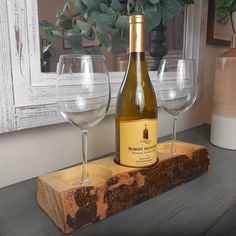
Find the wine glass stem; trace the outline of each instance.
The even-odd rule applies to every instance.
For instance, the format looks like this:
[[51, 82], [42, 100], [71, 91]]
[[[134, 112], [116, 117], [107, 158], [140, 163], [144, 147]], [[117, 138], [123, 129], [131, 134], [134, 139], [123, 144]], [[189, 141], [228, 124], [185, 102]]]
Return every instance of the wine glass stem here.
[[173, 125], [172, 140], [171, 149], [171, 153], [175, 154], [177, 153], [176, 146], [176, 131], [177, 121], [178, 117], [176, 116], [175, 115], [173, 121]]
[[82, 153], [83, 159], [82, 170], [82, 174], [81, 179], [82, 183], [86, 181], [87, 179], [88, 181], [89, 176], [87, 162], [87, 138], [88, 130], [82, 129]]

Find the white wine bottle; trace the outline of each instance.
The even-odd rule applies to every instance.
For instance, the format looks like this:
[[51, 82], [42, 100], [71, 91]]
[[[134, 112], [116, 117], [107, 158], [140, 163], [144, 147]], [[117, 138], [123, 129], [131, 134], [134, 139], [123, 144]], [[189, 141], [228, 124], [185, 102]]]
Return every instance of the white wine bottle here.
[[130, 30], [129, 61], [127, 70], [119, 92], [116, 107], [116, 154], [115, 161], [119, 164], [132, 167], [143, 167], [150, 166], [156, 163], [158, 159], [157, 156], [157, 105], [155, 93], [150, 80], [145, 59], [144, 36], [144, 16], [140, 15], [135, 15], [129, 17]]

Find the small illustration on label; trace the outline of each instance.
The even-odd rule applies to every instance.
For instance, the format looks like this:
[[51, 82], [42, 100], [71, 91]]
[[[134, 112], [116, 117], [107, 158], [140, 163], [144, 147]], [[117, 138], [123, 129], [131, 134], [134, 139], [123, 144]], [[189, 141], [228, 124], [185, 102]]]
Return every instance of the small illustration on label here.
[[143, 131], [143, 139], [147, 139], [148, 141], [148, 131], [146, 123], [145, 125], [145, 129]]
[[149, 132], [146, 124], [145, 123], [145, 128], [143, 130], [143, 139], [137, 143], [141, 143], [148, 144], [152, 142], [152, 140], [149, 140]]

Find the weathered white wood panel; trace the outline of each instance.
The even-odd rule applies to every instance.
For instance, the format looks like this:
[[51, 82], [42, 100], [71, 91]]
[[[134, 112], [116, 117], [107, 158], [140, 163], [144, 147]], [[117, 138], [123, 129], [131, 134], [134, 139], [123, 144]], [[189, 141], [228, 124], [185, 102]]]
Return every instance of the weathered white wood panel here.
[[29, 52], [28, 29], [27, 9], [25, 0], [12, 0], [7, 2], [7, 9], [3, 10], [8, 12], [9, 29], [10, 37], [10, 46], [11, 56], [12, 74], [13, 82], [14, 98], [15, 106], [23, 105], [29, 103], [30, 79], [30, 72], [31, 68], [30, 66]]
[[13, 98], [13, 90], [12, 77], [11, 62], [9, 32], [8, 23], [8, 14], [6, 10], [7, 8], [7, 0], [2, 0], [0, 6], [0, 32], [2, 32], [0, 39], [0, 132], [5, 132], [16, 129], [16, 127], [14, 119], [15, 115]]
[[29, 53], [30, 62], [30, 66], [31, 70], [30, 69], [31, 80], [40, 81], [42, 80], [41, 66], [40, 61], [40, 44], [39, 29], [38, 8], [38, 0], [26, 0], [27, 16], [27, 20], [28, 38], [28, 42], [30, 50]]
[[[56, 110], [55, 99], [55, 74], [49, 74], [41, 73], [40, 68], [40, 57], [39, 38], [38, 17], [37, 0], [2, 0], [0, 7], [1, 12], [0, 17], [0, 29], [2, 33], [0, 40], [0, 107], [1, 116], [0, 133], [16, 130], [61, 122], [63, 122]], [[186, 23], [185, 31], [186, 35], [184, 48], [186, 57], [190, 57], [199, 60], [199, 71], [202, 71], [202, 58], [203, 48], [205, 44], [206, 12], [207, 1], [199, 0], [192, 6], [187, 8]], [[109, 114], [113, 114], [118, 89], [123, 77], [123, 73], [110, 73], [112, 85], [112, 102]], [[32, 89], [30, 84], [39, 85]], [[152, 74], [150, 78], [155, 78], [156, 74]]]
[[[24, 128], [43, 126], [53, 124], [66, 122], [58, 112], [56, 104], [46, 104], [48, 105], [29, 106], [16, 108], [16, 117], [17, 117], [16, 121], [17, 129], [26, 129]], [[115, 108], [116, 98], [112, 98], [110, 104], [108, 115], [110, 115], [114, 114], [115, 110]]]

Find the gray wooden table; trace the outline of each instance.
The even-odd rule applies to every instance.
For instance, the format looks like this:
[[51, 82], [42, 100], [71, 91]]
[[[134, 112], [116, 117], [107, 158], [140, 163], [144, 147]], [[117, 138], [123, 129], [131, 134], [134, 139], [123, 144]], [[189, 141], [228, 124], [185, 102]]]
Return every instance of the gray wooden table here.
[[[209, 150], [211, 157], [211, 168], [210, 172], [188, 183], [178, 187], [157, 197], [151, 199], [113, 216], [105, 220], [92, 225], [71, 234], [69, 235], [91, 236], [95, 235], [100, 236], [121, 236], [132, 235], [136, 236], [145, 235], [150, 236], [175, 235], [204, 235], [208, 236], [227, 235], [236, 235], [236, 151], [225, 150], [215, 147], [209, 143], [209, 138], [210, 128], [207, 124], [202, 126], [182, 132], [178, 134], [178, 139], [206, 146]], [[32, 179], [27, 181], [11, 186], [0, 189], [0, 236], [57, 236], [64, 235], [38, 206], [36, 200], [36, 179]]]

